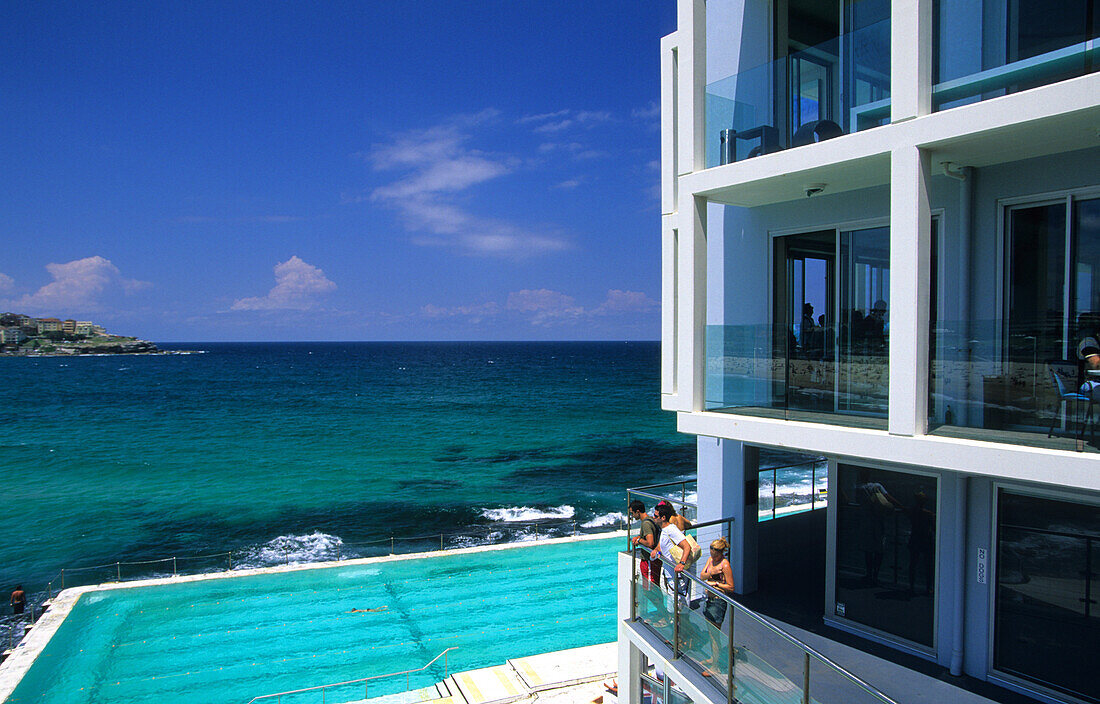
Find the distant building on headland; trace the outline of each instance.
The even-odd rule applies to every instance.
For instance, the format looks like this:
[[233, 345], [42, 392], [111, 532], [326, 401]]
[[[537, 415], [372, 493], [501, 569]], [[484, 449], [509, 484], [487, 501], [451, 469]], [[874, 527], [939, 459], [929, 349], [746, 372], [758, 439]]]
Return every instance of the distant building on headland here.
[[9, 327], [7, 328], [0, 328], [0, 345], [4, 345], [11, 344], [18, 345], [28, 337], [21, 327]]
[[48, 333], [57, 333], [86, 338], [105, 336], [110, 336], [104, 327], [93, 322], [68, 319], [63, 320], [51, 317], [39, 318], [11, 312], [0, 314], [0, 345], [18, 345], [30, 338], [42, 336]]
[[63, 324], [61, 320], [54, 318], [41, 318], [35, 320], [38, 333], [40, 334], [48, 332], [63, 332]]

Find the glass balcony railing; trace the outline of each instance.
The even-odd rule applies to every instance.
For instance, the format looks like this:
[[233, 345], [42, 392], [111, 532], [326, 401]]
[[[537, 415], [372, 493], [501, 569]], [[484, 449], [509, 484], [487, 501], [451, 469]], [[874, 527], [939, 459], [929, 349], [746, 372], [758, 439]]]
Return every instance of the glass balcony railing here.
[[855, 322], [838, 327], [821, 325], [806, 333], [795, 326], [784, 335], [776, 333], [771, 325], [707, 326], [706, 408], [768, 417], [862, 427], [885, 428], [889, 386], [888, 327], [879, 327], [879, 334], [864, 334], [865, 330], [857, 332]]
[[895, 704], [892, 699], [712, 586], [694, 574], [697, 566], [676, 574], [661, 569], [660, 584], [643, 577], [639, 566], [650, 552], [639, 545], [633, 552], [631, 621], [643, 625], [666, 644], [669, 658], [697, 671], [711, 683], [719, 700], [749, 704], [764, 704], [776, 702], [818, 702], [822, 704]]
[[1096, 425], [1100, 419], [1100, 387], [1094, 395], [1092, 387], [1100, 375], [1087, 372], [1084, 363], [1077, 358], [1077, 340], [1064, 332], [1058, 319], [1050, 323], [998, 320], [964, 322], [940, 321], [933, 327], [930, 360], [930, 429], [935, 434], [1056, 449], [1100, 451]]
[[890, 22], [884, 20], [774, 61], [710, 82], [706, 88], [706, 164], [708, 168], [881, 125], [889, 121], [890, 69]]
[[937, 49], [933, 95], [933, 108], [940, 110], [1017, 92], [1087, 74], [1097, 70], [1100, 57], [1100, 42], [1097, 37], [1097, 24], [1088, 0], [1069, 0], [1053, 3], [1036, 0], [1021, 0], [1011, 3], [974, 3], [967, 0], [940, 0], [934, 4], [938, 20], [934, 45]]

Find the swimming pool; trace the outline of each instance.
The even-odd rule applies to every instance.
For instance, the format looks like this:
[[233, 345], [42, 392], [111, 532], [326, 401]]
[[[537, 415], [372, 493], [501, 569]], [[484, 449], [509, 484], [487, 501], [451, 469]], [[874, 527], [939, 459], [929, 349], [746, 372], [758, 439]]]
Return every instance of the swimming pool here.
[[[161, 704], [168, 701], [244, 704], [254, 696], [420, 667], [448, 646], [460, 646], [449, 654], [450, 672], [504, 663], [505, 659], [615, 640], [615, 550], [621, 545], [613, 537], [397, 560], [367, 561], [352, 565], [84, 593], [5, 703], [80, 704], [108, 701], [119, 704]], [[405, 690], [404, 678], [371, 684], [370, 696]], [[413, 688], [443, 680], [442, 662], [412, 681]], [[345, 701], [348, 697], [329, 690], [328, 701]], [[316, 692], [311, 699], [283, 698], [286, 703], [320, 700]]]

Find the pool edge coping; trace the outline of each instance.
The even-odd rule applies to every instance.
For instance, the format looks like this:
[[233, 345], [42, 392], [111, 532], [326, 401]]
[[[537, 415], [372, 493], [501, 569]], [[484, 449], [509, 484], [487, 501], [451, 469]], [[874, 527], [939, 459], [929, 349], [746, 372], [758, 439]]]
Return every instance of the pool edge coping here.
[[362, 565], [477, 553], [597, 540], [608, 540], [627, 536], [626, 529], [610, 532], [440, 550], [433, 551], [342, 560], [245, 569], [195, 575], [183, 575], [122, 582], [114, 582], [68, 588], [57, 594], [48, 610], [40, 617], [31, 630], [0, 665], [0, 704], [6, 703], [9, 698], [82, 596], [89, 593], [144, 587], [151, 587], [202, 581]]

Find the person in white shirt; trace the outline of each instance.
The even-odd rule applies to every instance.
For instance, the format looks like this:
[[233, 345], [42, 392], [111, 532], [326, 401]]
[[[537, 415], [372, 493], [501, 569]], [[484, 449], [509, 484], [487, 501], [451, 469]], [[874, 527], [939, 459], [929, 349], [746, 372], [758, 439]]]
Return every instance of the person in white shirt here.
[[[673, 514], [671, 506], [667, 504], [660, 504], [654, 509], [655, 516], [661, 528], [661, 534], [658, 542], [661, 561], [665, 575], [664, 583], [666, 594], [673, 595], [677, 590], [677, 576], [686, 569], [691, 553], [691, 547], [685, 535], [670, 519]], [[679, 578], [681, 602], [693, 602], [699, 589], [690, 579]], [[679, 563], [673, 557], [673, 546], [679, 547], [681, 552]], [[671, 600], [668, 608], [672, 610]]]

